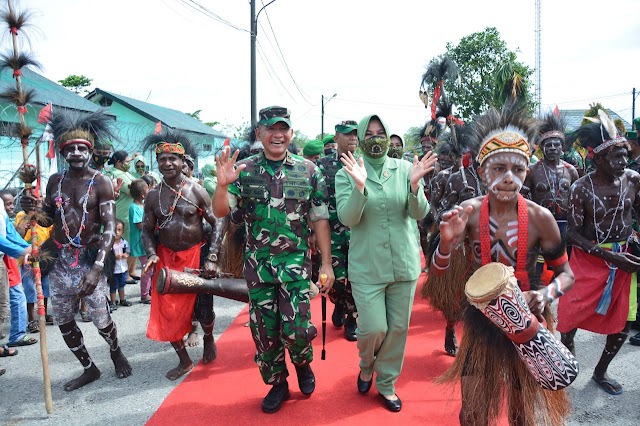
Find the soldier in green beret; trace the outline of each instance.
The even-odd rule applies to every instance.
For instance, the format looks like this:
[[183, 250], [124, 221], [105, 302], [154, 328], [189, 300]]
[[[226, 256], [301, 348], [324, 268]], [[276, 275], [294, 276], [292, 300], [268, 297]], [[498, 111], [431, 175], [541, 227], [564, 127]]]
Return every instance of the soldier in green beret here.
[[303, 157], [308, 160], [315, 164], [320, 157], [323, 151], [323, 145], [322, 141], [318, 140], [314, 140], [307, 142], [303, 149]]
[[331, 254], [331, 243], [329, 227], [326, 184], [315, 164], [287, 151], [293, 137], [289, 110], [283, 107], [273, 106], [260, 110], [256, 138], [262, 142], [264, 151], [237, 163], [238, 150], [231, 156], [228, 146], [216, 159], [218, 183], [214, 197], [214, 213], [218, 218], [231, 214], [231, 221], [245, 223], [247, 239], [245, 249], [244, 273], [249, 290], [250, 326], [256, 349], [255, 359], [264, 382], [273, 387], [262, 401], [262, 410], [267, 413], [275, 413], [290, 396], [287, 378], [289, 374], [285, 360], [286, 348], [296, 371], [300, 390], [305, 395], [311, 395], [315, 389], [315, 377], [310, 366], [313, 356], [312, 340], [317, 336], [317, 329], [311, 322], [310, 293], [311, 260], [309, 256], [309, 221], [313, 222], [322, 259], [320, 273], [326, 275], [326, 283], [318, 285], [325, 294], [331, 289], [334, 281]]
[[322, 140], [324, 147], [324, 148], [323, 152], [324, 156], [330, 156], [334, 154], [337, 150], [338, 148], [337, 142], [336, 142], [333, 134], [328, 134], [330, 135], [325, 135], [323, 139]]
[[357, 131], [358, 127], [357, 123], [351, 119], [340, 123], [335, 126], [336, 135], [331, 137], [337, 147], [336, 151], [331, 154], [321, 158], [317, 163], [326, 181], [329, 197], [329, 220], [331, 232], [331, 248], [332, 264], [336, 280], [332, 289], [329, 293], [329, 297], [335, 307], [332, 316], [333, 325], [339, 328], [344, 325], [345, 338], [350, 341], [356, 341], [356, 327], [357, 311], [353, 297], [350, 284], [347, 280], [348, 276], [347, 269], [350, 232], [349, 228], [340, 222], [337, 215], [335, 189], [335, 174], [344, 166], [340, 159], [343, 154], [354, 153], [358, 145]]

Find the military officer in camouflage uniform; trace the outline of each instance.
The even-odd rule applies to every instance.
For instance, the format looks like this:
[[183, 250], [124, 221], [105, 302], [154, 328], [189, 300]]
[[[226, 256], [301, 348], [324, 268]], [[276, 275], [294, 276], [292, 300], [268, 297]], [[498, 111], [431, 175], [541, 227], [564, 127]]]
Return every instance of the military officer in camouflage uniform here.
[[637, 131], [634, 130], [626, 132], [626, 138], [628, 142], [630, 147], [629, 154], [629, 158], [628, 163], [626, 167], [637, 172], [640, 172], [640, 146], [638, 143]]
[[350, 285], [347, 280], [347, 266], [350, 232], [349, 228], [340, 222], [337, 215], [335, 192], [335, 174], [344, 166], [340, 160], [342, 154], [354, 153], [358, 145], [357, 128], [357, 122], [351, 120], [335, 125], [335, 134], [333, 138], [337, 145], [337, 151], [328, 156], [321, 158], [317, 164], [326, 182], [329, 196], [329, 220], [331, 231], [331, 244], [332, 264], [336, 280], [329, 295], [330, 300], [335, 304], [332, 320], [334, 326], [340, 327], [344, 326], [345, 338], [350, 341], [356, 341], [356, 324], [357, 312]]
[[318, 284], [325, 295], [331, 289], [334, 279], [331, 255], [331, 244], [326, 184], [316, 166], [303, 158], [292, 154], [287, 149], [293, 137], [289, 109], [275, 106], [260, 110], [256, 136], [263, 143], [264, 151], [235, 164], [238, 151], [231, 157], [228, 146], [216, 159], [218, 183], [214, 197], [214, 213], [218, 218], [230, 214], [233, 221], [245, 221], [247, 240], [245, 248], [244, 274], [249, 288], [250, 310], [250, 326], [256, 348], [255, 360], [265, 383], [273, 386], [262, 402], [263, 412], [275, 413], [290, 395], [287, 380], [288, 373], [285, 362], [285, 347], [289, 353], [296, 370], [300, 389], [303, 394], [309, 395], [315, 390], [315, 378], [310, 366], [313, 356], [311, 341], [318, 333], [311, 321], [309, 294], [310, 290], [311, 263], [308, 244], [309, 230], [307, 220], [313, 222], [322, 259], [320, 274], [326, 274], [327, 280], [324, 285]]

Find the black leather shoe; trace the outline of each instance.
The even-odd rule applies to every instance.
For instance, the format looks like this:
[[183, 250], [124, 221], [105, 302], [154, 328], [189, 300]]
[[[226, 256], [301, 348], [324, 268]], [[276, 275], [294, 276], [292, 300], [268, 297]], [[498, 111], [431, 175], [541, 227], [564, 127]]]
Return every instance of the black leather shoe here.
[[354, 318], [350, 315], [346, 320], [344, 324], [344, 331], [346, 340], [351, 341], [357, 341], [356, 328], [356, 319]]
[[339, 328], [343, 326], [345, 322], [345, 317], [344, 308], [342, 304], [341, 303], [337, 303], [334, 308], [334, 310], [332, 316], [332, 321], [334, 326]]
[[638, 333], [630, 338], [629, 337], [629, 342], [631, 345], [640, 346], [640, 333]]
[[262, 402], [262, 408], [263, 412], [268, 413], [273, 413], [277, 412], [280, 408], [283, 402], [290, 398], [290, 394], [288, 386], [288, 382], [286, 380], [279, 384], [273, 386], [266, 396]]
[[315, 376], [309, 364], [301, 366], [295, 366], [296, 371], [300, 390], [304, 395], [310, 395], [314, 392], [315, 388]]
[[360, 371], [358, 374], [357, 382], [357, 386], [359, 393], [364, 394], [366, 394], [370, 389], [372, 385], [373, 377], [367, 381], [362, 380], [360, 375], [361, 373]]
[[402, 402], [398, 396], [398, 400], [391, 400], [387, 399], [384, 395], [380, 394], [379, 394], [382, 399], [383, 399], [385, 408], [392, 412], [398, 412], [401, 410], [402, 406]]

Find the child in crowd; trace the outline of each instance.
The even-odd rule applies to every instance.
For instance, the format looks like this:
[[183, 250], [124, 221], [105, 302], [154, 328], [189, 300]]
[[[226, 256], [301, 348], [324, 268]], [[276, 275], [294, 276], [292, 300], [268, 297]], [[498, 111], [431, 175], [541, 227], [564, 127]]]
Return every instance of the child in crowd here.
[[126, 307], [131, 306], [131, 302], [127, 301], [125, 297], [125, 290], [128, 268], [127, 259], [130, 253], [130, 247], [128, 242], [122, 237], [124, 232], [124, 223], [121, 219], [116, 219], [116, 237], [112, 249], [115, 255], [114, 279], [110, 287], [110, 307], [112, 311], [117, 309], [116, 298], [116, 289], [119, 295], [119, 305]]
[[[141, 233], [143, 226], [144, 200], [149, 190], [149, 185], [142, 179], [148, 176], [143, 176], [143, 178], [134, 180], [130, 185], [130, 193], [134, 201], [129, 208], [130, 237], [131, 249], [131, 255], [139, 258], [141, 265], [141, 271], [144, 271], [147, 259], [146, 253], [142, 244]], [[153, 269], [151, 268], [146, 272], [141, 274], [140, 285], [140, 302], [146, 304], [151, 302], [150, 292]]]
[[[32, 268], [31, 268], [19, 261], [21, 265], [22, 282], [27, 302], [27, 307], [28, 323], [27, 328], [30, 333], [37, 333], [39, 329], [38, 321], [35, 315], [35, 307], [37, 303], [37, 297], [35, 280]], [[31, 243], [31, 238], [30, 219], [25, 211], [21, 211], [16, 214], [14, 224], [17, 231], [24, 239], [27, 243]], [[51, 235], [53, 226], [45, 227], [36, 224], [37, 244], [40, 247]], [[44, 299], [45, 312], [47, 311], [48, 305], [49, 291], [48, 276], [42, 276], [41, 282]], [[49, 314], [45, 315], [46, 324], [53, 325], [53, 317]], [[38, 209], [42, 209], [42, 200], [38, 200]]]

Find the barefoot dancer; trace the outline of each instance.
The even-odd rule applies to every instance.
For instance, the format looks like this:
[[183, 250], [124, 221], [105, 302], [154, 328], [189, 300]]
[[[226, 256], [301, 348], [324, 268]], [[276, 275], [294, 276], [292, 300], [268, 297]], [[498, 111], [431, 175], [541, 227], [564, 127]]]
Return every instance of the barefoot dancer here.
[[[159, 170], [163, 177], [161, 183], [148, 193], [144, 206], [143, 245], [148, 256], [145, 272], [155, 264], [154, 283], [161, 268], [166, 266], [173, 270], [183, 271], [185, 267], [199, 269], [200, 263], [201, 247], [205, 238], [202, 222], [203, 218], [213, 225], [215, 221], [211, 207], [211, 200], [203, 187], [190, 181], [182, 172], [186, 152], [192, 152], [191, 143], [182, 133], [170, 131], [148, 136], [145, 140], [145, 147], [155, 149]], [[171, 342], [179, 357], [179, 365], [167, 372], [166, 377], [171, 380], [176, 380], [194, 367], [184, 345], [183, 336], [191, 330], [191, 321], [196, 294], [181, 294], [159, 295], [156, 286], [152, 285], [152, 303], [147, 333], [147, 337], [154, 340]], [[212, 361], [216, 355], [213, 333], [213, 319], [210, 323], [202, 324], [205, 333], [203, 358], [205, 363]], [[208, 259], [204, 264], [202, 276], [206, 278], [212, 277], [216, 266]]]
[[[466, 242], [472, 251], [473, 258], [470, 272], [492, 261], [515, 267], [515, 275], [531, 310], [537, 316], [555, 299], [572, 287], [574, 281], [556, 223], [550, 212], [518, 195], [529, 168], [530, 154], [528, 141], [534, 134], [533, 121], [525, 117], [521, 111], [510, 105], [499, 111], [494, 108], [472, 122], [472, 137], [478, 146], [479, 172], [488, 189], [488, 195], [471, 199], [443, 214], [440, 224], [440, 242], [433, 255], [430, 273], [443, 273], [449, 266], [452, 251], [458, 243]], [[520, 359], [514, 346], [504, 333], [473, 306], [467, 306], [464, 316], [464, 333], [459, 352], [452, 366], [440, 380], [447, 381], [461, 381], [462, 403], [459, 422], [463, 425], [484, 425], [495, 424], [506, 396], [510, 424], [562, 424], [569, 413], [569, 401], [564, 391], [549, 391], [542, 388]], [[551, 263], [556, 276], [551, 285], [543, 290], [539, 290], [539, 283], [535, 281], [535, 263], [539, 252]]]
[[592, 376], [593, 380], [609, 394], [617, 395], [623, 392], [622, 386], [615, 380], [607, 375], [607, 368], [627, 338], [631, 323], [635, 320], [637, 311], [636, 294], [636, 273], [640, 268], [640, 259], [629, 252], [627, 241], [632, 234], [633, 210], [640, 212], [640, 174], [626, 168], [628, 144], [625, 138], [617, 134], [615, 126], [606, 113], [599, 110], [600, 122], [583, 125], [574, 134], [589, 152], [596, 169], [578, 180], [571, 189], [571, 213], [569, 217], [568, 236], [574, 247], [570, 264], [576, 275], [576, 286], [568, 298], [561, 300], [558, 309], [558, 331], [562, 332], [562, 341], [570, 350], [575, 351], [574, 337], [578, 328], [607, 335], [606, 345]]
[[[92, 360], [84, 344], [83, 336], [75, 321], [79, 298], [83, 300], [94, 324], [109, 346], [117, 377], [122, 378], [131, 376], [132, 370], [118, 343], [116, 326], [109, 314], [107, 302], [108, 293], [107, 274], [113, 273], [113, 259], [109, 257], [115, 236], [115, 206], [113, 186], [109, 178], [88, 166], [95, 142], [99, 139], [112, 136], [109, 127], [111, 119], [100, 111], [87, 115], [80, 115], [58, 109], [52, 116], [51, 126], [61, 154], [68, 164], [69, 170], [50, 176], [43, 208], [44, 218], [40, 221], [42, 226], [54, 225], [53, 236], [42, 245], [42, 252], [53, 252], [55, 259], [49, 273], [50, 289], [54, 320], [59, 326], [66, 344], [76, 356], [84, 368], [83, 374], [65, 384], [64, 389], [70, 391], [81, 387], [99, 378], [101, 373]], [[26, 211], [36, 209], [36, 199], [25, 195], [21, 201]]]
[[[569, 198], [571, 185], [579, 178], [576, 168], [570, 164], [562, 160], [565, 141], [565, 126], [562, 118], [550, 112], [542, 121], [538, 129], [540, 134], [538, 138], [540, 148], [543, 154], [543, 158], [531, 166], [529, 174], [524, 183], [524, 187], [528, 188], [531, 200], [549, 210], [555, 218], [561, 233], [561, 237], [566, 241], [567, 233], [567, 219], [570, 206]], [[538, 258], [537, 273], [542, 275], [544, 263], [543, 259]], [[570, 255], [570, 247], [568, 251]]]

